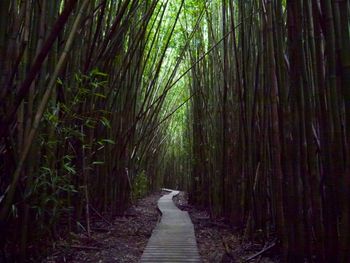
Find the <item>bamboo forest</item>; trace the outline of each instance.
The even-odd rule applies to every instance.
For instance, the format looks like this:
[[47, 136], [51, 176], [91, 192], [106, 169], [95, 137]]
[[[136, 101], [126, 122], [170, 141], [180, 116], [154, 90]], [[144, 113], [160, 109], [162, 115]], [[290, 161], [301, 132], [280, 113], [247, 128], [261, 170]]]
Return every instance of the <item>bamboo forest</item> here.
[[[0, 0], [0, 262], [316, 262], [350, 262], [350, 0]], [[181, 241], [184, 234], [192, 243], [188, 245]], [[186, 224], [189, 230], [176, 231]]]

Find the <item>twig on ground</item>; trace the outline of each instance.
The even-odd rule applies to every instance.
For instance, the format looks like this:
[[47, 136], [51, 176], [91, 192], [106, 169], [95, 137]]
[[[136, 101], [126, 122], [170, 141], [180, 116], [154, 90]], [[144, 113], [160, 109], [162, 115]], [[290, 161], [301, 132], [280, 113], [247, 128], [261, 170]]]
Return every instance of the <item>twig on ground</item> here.
[[90, 205], [89, 205], [93, 212], [105, 222], [111, 226], [112, 226], [112, 223], [110, 222], [98, 212], [95, 208]]
[[266, 247], [265, 247], [259, 252], [245, 259], [245, 262], [248, 262], [256, 258], [266, 252], [272, 249], [276, 244], [276, 242], [273, 242], [273, 243]]

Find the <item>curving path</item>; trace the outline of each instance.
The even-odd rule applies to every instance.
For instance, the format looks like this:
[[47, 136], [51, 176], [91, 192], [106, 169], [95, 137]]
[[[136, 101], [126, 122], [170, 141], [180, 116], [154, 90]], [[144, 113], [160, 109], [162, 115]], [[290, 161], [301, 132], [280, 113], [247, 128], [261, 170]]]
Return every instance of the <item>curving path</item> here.
[[160, 222], [153, 231], [152, 235], [141, 258], [141, 263], [151, 262], [156, 263], [166, 263], [173, 262], [171, 263], [190, 262], [201, 262], [199, 255], [192, 222], [187, 212], [177, 208], [172, 199], [172, 198], [180, 192], [166, 189], [162, 189], [170, 192], [170, 193], [161, 197], [158, 202], [158, 207], [162, 213], [162, 217]]

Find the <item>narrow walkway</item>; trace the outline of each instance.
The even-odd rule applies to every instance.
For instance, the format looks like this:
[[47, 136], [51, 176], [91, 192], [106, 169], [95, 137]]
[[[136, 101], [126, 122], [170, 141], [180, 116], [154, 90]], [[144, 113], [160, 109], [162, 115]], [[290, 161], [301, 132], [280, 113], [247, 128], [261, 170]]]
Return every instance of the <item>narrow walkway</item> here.
[[187, 211], [182, 211], [176, 207], [172, 199], [172, 198], [180, 192], [170, 190], [170, 193], [160, 198], [158, 202], [158, 207], [162, 213], [162, 217], [160, 222], [153, 231], [152, 235], [148, 242], [147, 246], [141, 258], [141, 263], [151, 262], [156, 263], [166, 263], [173, 262], [171, 263], [190, 262], [201, 262], [194, 233], [194, 228]]

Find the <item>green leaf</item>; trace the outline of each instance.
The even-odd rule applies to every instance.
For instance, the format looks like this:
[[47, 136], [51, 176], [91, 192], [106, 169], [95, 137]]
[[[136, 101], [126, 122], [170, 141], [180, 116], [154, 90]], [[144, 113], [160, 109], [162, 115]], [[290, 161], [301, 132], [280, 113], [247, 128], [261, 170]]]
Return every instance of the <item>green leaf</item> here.
[[100, 120], [103, 125], [104, 126], [108, 128], [111, 128], [110, 122], [107, 118], [103, 117], [102, 116], [101, 120]]
[[64, 163], [63, 167], [68, 173], [72, 174], [76, 174], [76, 169], [75, 171], [74, 167], [70, 166], [70, 163]]
[[98, 70], [100, 69], [96, 68], [92, 70], [91, 73], [92, 76], [99, 76], [106, 77], [109, 75], [100, 71]]
[[114, 146], [115, 143], [116, 142], [110, 139], [102, 139], [101, 142], [109, 144], [113, 144]]
[[96, 165], [100, 165], [104, 164], [104, 161], [95, 161], [91, 164]]
[[106, 96], [100, 93], [94, 93], [95, 96], [103, 98], [106, 98]]

